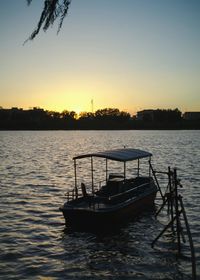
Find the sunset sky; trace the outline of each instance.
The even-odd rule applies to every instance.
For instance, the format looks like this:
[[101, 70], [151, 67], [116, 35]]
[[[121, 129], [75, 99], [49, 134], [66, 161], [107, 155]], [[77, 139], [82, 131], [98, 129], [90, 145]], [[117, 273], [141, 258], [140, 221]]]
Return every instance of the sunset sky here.
[[33, 0], [31, 5], [27, 7], [26, 0], [0, 0], [0, 105], [4, 108], [18, 107], [26, 109], [30, 107], [39, 107], [49, 110], [61, 111], [65, 110], [86, 111], [91, 111], [91, 99], [94, 103], [94, 110], [109, 107], [114, 107], [134, 113], [139, 110], [145, 109], [168, 108], [178, 108], [182, 111], [200, 111], [200, 0], [96, 0], [72, 0], [68, 15], [65, 19], [60, 32], [57, 36], [57, 21], [45, 34], [42, 30], [34, 40], [22, 45], [36, 27], [43, 5], [43, 0]]

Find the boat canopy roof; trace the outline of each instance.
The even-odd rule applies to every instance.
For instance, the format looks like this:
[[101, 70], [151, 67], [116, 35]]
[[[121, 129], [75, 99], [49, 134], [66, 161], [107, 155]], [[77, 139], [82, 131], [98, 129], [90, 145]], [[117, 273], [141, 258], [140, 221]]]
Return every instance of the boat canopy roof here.
[[106, 151], [83, 154], [76, 156], [73, 158], [74, 160], [79, 159], [90, 157], [99, 157], [122, 162], [130, 161], [147, 157], [151, 157], [153, 155], [150, 153], [142, 150], [129, 148], [124, 148], [122, 149], [106, 150]]

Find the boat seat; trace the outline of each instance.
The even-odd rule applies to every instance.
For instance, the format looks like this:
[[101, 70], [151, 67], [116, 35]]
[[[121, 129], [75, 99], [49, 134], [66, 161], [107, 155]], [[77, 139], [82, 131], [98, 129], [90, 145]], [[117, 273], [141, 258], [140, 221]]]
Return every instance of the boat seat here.
[[83, 197], [84, 197], [88, 196], [86, 189], [86, 185], [83, 183], [81, 183], [81, 188]]
[[113, 178], [108, 180], [107, 183], [107, 189], [108, 195], [115, 195], [119, 193], [120, 189], [123, 184], [123, 179], [120, 177], [116, 177], [118, 178]]
[[124, 178], [124, 175], [119, 173], [110, 173], [109, 176], [108, 180], [110, 180], [116, 178]]

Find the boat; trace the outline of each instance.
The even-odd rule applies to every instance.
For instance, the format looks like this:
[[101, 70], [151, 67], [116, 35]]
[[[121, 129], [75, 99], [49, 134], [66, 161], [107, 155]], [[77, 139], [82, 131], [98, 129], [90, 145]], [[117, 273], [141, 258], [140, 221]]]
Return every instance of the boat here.
[[[92, 229], [96, 230], [108, 228], [119, 225], [139, 215], [145, 210], [153, 207], [158, 188], [154, 181], [151, 168], [151, 161], [152, 153], [138, 149], [126, 148], [119, 149], [109, 150], [78, 155], [73, 158], [74, 164], [75, 186], [67, 194], [67, 200], [62, 207], [58, 208], [62, 211], [67, 226], [71, 228], [82, 229]], [[86, 185], [83, 181], [78, 185], [77, 162], [83, 159], [88, 159], [91, 169], [85, 174], [91, 174], [91, 186]], [[105, 161], [105, 173], [104, 182], [102, 182], [96, 187], [94, 174], [96, 170], [94, 168], [94, 158], [100, 158]], [[114, 162], [118, 162], [121, 168], [120, 172], [114, 173], [110, 173], [108, 169], [108, 162], [110, 170], [110, 162]], [[146, 175], [142, 174], [141, 167], [144, 165], [140, 163], [145, 159], [146, 165]], [[128, 162], [131, 162], [131, 168]], [[128, 164], [130, 168], [126, 168]]]

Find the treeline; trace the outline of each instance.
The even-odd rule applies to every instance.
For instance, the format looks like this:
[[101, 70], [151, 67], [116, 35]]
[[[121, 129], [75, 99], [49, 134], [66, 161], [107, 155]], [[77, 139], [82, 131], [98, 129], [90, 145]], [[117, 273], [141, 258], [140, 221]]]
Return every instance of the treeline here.
[[132, 116], [130, 113], [122, 111], [116, 108], [107, 108], [98, 110], [94, 113], [90, 112], [83, 112], [78, 116], [76, 112], [66, 110], [60, 113], [61, 112], [50, 111], [35, 107], [35, 108], [27, 110], [19, 109], [18, 108], [6, 109], [0, 108], [0, 130], [76, 130], [116, 130], [147, 129], [200, 129], [200, 121], [190, 121], [182, 119], [182, 114], [178, 109], [172, 110], [171, 109], [167, 110], [145, 110], [141, 112], [138, 112], [137, 116]]

